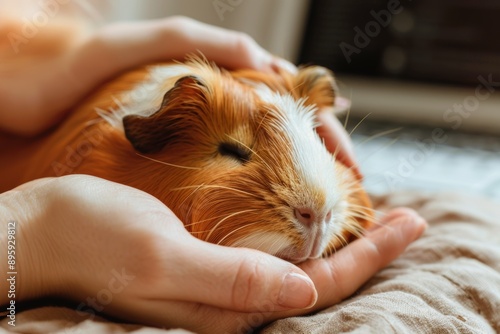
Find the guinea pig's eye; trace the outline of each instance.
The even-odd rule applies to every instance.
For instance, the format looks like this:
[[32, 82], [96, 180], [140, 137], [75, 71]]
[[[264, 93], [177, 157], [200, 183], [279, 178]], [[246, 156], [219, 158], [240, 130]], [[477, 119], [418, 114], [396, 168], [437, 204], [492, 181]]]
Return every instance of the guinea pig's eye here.
[[219, 144], [218, 151], [222, 156], [227, 156], [238, 160], [239, 162], [244, 163], [248, 162], [250, 159], [250, 153], [248, 149], [233, 143], [230, 143], [224, 142]]

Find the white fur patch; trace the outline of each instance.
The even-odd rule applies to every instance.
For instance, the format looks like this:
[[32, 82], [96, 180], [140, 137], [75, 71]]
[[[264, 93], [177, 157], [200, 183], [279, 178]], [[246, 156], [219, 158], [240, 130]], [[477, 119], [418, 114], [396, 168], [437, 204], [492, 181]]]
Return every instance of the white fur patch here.
[[[294, 167], [300, 175], [305, 189], [315, 190], [323, 190], [327, 196], [325, 204], [325, 209], [331, 209], [335, 203], [339, 201], [341, 197], [337, 190], [339, 185], [335, 173], [335, 166], [334, 159], [331, 154], [326, 148], [314, 128], [315, 127], [314, 114], [316, 110], [315, 107], [305, 106], [302, 100], [296, 101], [289, 95], [283, 95], [275, 94], [272, 105], [280, 110], [283, 115], [282, 123], [283, 131], [289, 138], [292, 145], [292, 151], [294, 162]], [[311, 193], [309, 197], [314, 198]], [[315, 203], [308, 203], [312, 205]]]
[[[295, 226], [307, 240], [312, 241], [317, 233], [323, 234], [323, 250], [333, 236], [341, 231], [342, 224], [345, 219], [345, 210], [342, 206], [342, 200], [343, 196], [335, 166], [335, 160], [331, 153], [327, 150], [319, 136], [315, 130], [314, 107], [304, 105], [304, 100], [295, 101], [291, 95], [274, 94], [271, 103], [271, 108], [277, 108], [282, 117], [275, 125], [281, 127], [281, 132], [288, 137], [291, 145], [294, 172], [298, 175], [296, 195], [294, 201], [287, 204], [293, 207], [303, 207], [313, 209], [321, 221], [316, 221], [311, 230], [295, 220]], [[332, 210], [332, 220], [328, 223], [322, 220]], [[317, 199], [321, 197], [325, 198], [323, 204]]]
[[282, 233], [262, 231], [257, 231], [259, 232], [254, 232], [234, 242], [229, 246], [238, 247], [243, 247], [255, 249], [274, 255], [278, 254], [282, 251], [292, 246], [291, 240]]

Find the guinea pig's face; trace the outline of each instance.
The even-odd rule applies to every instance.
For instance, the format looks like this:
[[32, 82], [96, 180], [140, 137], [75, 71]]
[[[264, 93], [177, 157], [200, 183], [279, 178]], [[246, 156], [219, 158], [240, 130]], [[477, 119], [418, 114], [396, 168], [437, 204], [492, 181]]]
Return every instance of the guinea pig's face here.
[[[261, 75], [261, 81], [269, 81], [269, 85], [210, 69], [205, 69], [176, 79], [176, 83], [165, 95], [159, 111], [149, 116], [128, 115], [123, 120], [125, 134], [136, 150], [154, 160], [162, 162], [162, 169], [155, 169], [157, 183], [147, 189], [174, 211], [193, 235], [203, 240], [222, 245], [253, 248], [272, 254], [293, 262], [299, 262], [331, 252], [346, 243], [350, 236], [359, 234], [364, 223], [358, 217], [361, 211], [358, 206], [367, 199], [360, 200], [355, 196], [366, 196], [348, 169], [335, 162], [334, 156], [326, 149], [315, 130], [315, 115], [317, 109], [307, 92], [319, 93], [313, 82], [292, 92], [293, 87], [301, 86], [292, 76], [282, 81]], [[332, 94], [334, 90], [325, 89], [326, 94]]]

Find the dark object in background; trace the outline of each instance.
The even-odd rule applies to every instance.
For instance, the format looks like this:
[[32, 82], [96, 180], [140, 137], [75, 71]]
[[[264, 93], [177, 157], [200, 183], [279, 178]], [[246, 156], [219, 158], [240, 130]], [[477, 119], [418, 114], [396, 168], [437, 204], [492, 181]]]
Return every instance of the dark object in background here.
[[310, 10], [303, 42], [299, 63], [312, 63], [333, 69], [336, 73], [359, 74], [366, 76], [459, 85], [476, 85], [479, 75], [486, 76], [492, 74], [494, 78], [500, 78], [500, 45], [497, 41], [500, 34], [500, 1], [490, 0], [443, 0], [439, 1], [425, 0], [416, 1], [404, 0], [366, 0], [362, 1], [342, 0], [311, 0]]

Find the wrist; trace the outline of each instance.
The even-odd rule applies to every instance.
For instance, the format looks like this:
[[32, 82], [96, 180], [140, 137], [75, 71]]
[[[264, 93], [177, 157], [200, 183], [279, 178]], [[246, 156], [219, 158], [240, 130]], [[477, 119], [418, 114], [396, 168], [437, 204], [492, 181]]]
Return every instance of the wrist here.
[[43, 225], [44, 210], [47, 198], [38, 188], [25, 185], [0, 195], [0, 236], [2, 248], [0, 252], [7, 256], [0, 256], [1, 261], [0, 266], [0, 277], [4, 283], [9, 278], [11, 284], [0, 284], [0, 304], [8, 304], [12, 299], [18, 302], [59, 294], [59, 286], [58, 281], [62, 279], [54, 266], [56, 260], [50, 250], [49, 240], [45, 237], [47, 233]]

